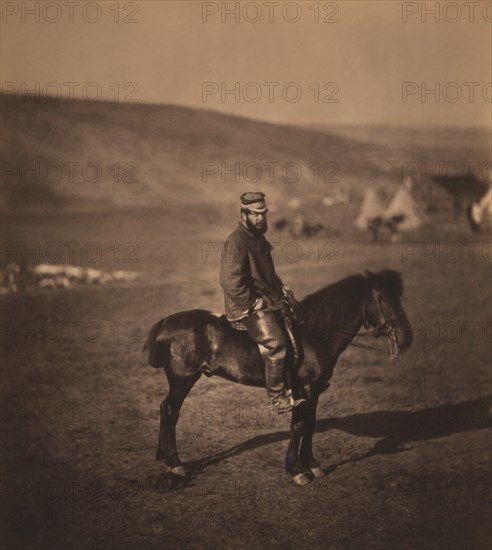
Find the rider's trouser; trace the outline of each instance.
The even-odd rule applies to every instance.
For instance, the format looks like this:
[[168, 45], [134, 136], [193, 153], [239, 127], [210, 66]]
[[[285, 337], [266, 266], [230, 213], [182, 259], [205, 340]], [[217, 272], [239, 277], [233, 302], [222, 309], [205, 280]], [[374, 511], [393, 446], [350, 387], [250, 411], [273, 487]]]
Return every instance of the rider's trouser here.
[[256, 342], [266, 348], [266, 355], [265, 359], [266, 367], [265, 371], [266, 385], [267, 392], [270, 398], [275, 398], [282, 394], [285, 390], [285, 374], [287, 347], [286, 338], [283, 321], [278, 311], [271, 312], [257, 311], [241, 321], [247, 328], [249, 336]]

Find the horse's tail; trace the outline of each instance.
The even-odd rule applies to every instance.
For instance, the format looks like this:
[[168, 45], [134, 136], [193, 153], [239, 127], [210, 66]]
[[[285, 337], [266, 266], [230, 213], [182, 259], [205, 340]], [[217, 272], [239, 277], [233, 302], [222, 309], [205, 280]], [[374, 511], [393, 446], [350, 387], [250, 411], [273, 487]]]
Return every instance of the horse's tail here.
[[155, 368], [162, 368], [164, 365], [163, 361], [164, 357], [161, 356], [159, 343], [157, 340], [157, 336], [162, 326], [166, 319], [162, 319], [154, 324], [150, 330], [149, 335], [143, 347], [142, 351], [147, 352], [148, 354], [148, 364]]

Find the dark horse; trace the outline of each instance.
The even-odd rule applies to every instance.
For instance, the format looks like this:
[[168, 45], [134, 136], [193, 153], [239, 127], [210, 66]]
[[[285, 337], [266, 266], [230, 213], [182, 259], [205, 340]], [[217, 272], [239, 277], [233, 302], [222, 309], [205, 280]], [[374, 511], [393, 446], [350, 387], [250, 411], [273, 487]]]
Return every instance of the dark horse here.
[[[312, 441], [319, 395], [327, 388], [338, 358], [362, 327], [373, 328], [375, 337], [387, 336], [397, 352], [409, 347], [412, 340], [412, 331], [400, 302], [403, 290], [401, 275], [397, 271], [386, 270], [379, 272], [353, 275], [313, 293], [300, 302], [297, 313], [304, 350], [304, 359], [298, 370], [298, 377], [307, 398], [307, 403], [292, 410], [291, 439], [284, 467], [297, 483], [302, 485], [324, 473], [312, 452]], [[181, 406], [193, 386], [202, 374], [219, 376], [244, 385], [265, 387], [264, 363], [258, 347], [245, 332], [235, 330], [224, 316], [217, 316], [208, 311], [195, 309], [172, 314], [152, 326], [147, 342], [150, 366], [164, 368], [169, 384], [169, 393], [160, 405], [160, 430], [156, 460], [162, 460], [173, 474], [184, 476], [185, 472], [178, 455], [176, 444], [176, 427]]]

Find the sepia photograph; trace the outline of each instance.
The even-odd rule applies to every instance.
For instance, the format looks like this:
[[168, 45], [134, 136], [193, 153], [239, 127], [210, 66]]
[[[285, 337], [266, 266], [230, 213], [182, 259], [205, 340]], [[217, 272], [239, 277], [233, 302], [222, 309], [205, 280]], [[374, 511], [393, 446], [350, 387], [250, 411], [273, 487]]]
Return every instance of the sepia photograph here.
[[0, 550], [254, 550], [264, 548], [276, 550], [490, 550], [492, 535], [492, 1], [321, 0], [0, 0]]

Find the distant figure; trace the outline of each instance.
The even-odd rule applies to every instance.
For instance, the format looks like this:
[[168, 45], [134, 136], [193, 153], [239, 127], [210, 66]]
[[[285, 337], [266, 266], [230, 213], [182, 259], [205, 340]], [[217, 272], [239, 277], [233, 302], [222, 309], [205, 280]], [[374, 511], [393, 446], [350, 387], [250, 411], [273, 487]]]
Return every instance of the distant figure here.
[[297, 212], [293, 217], [291, 221], [284, 217], [279, 218], [274, 224], [275, 229], [282, 231], [288, 229], [292, 238], [308, 238], [313, 236], [326, 237], [334, 237], [339, 236], [340, 232], [326, 225], [320, 220], [319, 216], [315, 216], [312, 220], [308, 218], [300, 212]]
[[304, 226], [304, 218], [300, 212], [298, 212], [293, 218], [293, 219], [290, 225], [290, 233], [293, 238], [300, 238], [303, 236]]
[[379, 216], [370, 219], [368, 223], [368, 229], [372, 235], [373, 239], [373, 242], [380, 242], [381, 231], [386, 230], [389, 235], [389, 239], [391, 243], [397, 243], [400, 239], [400, 235], [398, 229], [399, 224], [403, 221], [404, 216], [394, 216], [390, 218], [386, 218]]

